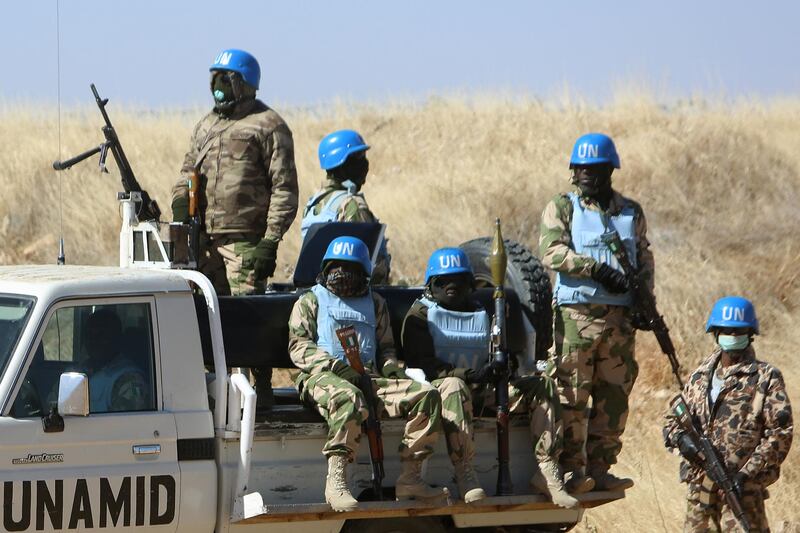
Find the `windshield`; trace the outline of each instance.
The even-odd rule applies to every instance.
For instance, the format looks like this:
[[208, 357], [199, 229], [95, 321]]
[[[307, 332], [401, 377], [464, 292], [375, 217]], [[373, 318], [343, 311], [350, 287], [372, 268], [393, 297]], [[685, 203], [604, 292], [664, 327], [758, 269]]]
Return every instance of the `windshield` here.
[[34, 302], [34, 298], [6, 295], [0, 294], [0, 370], [4, 371], [7, 363], [12, 354], [24, 328], [33, 307]]

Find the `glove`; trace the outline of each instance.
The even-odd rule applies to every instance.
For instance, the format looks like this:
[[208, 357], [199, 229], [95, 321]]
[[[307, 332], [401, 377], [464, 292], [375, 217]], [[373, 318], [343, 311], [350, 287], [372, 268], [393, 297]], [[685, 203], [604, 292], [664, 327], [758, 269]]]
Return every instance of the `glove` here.
[[174, 222], [187, 223], [189, 222], [189, 202], [188, 197], [183, 196], [179, 196], [172, 201], [171, 207]]
[[682, 433], [678, 439], [678, 448], [681, 455], [687, 460], [692, 463], [698, 462], [700, 451], [687, 433]]
[[351, 367], [343, 362], [337, 361], [331, 370], [334, 374], [343, 379], [349, 382], [354, 385], [358, 386], [360, 381], [360, 374]]
[[397, 365], [390, 362], [386, 362], [383, 366], [381, 370], [382, 376], [386, 378], [397, 379], [410, 379], [406, 374], [404, 370]]
[[495, 369], [490, 361], [477, 370], [471, 370], [467, 372], [465, 381], [469, 384], [480, 384], [493, 382], [495, 379]]
[[263, 280], [272, 276], [274, 273], [276, 266], [277, 251], [278, 247], [278, 242], [264, 237], [256, 246], [253, 251], [253, 260], [254, 278], [257, 280]]
[[604, 263], [598, 263], [592, 268], [591, 278], [602, 285], [608, 291], [613, 294], [618, 294], [623, 293], [629, 290], [629, 285], [627, 277], [621, 272]]
[[741, 499], [743, 496], [744, 487], [747, 480], [747, 475], [740, 471], [732, 476], [732, 480], [737, 496]]

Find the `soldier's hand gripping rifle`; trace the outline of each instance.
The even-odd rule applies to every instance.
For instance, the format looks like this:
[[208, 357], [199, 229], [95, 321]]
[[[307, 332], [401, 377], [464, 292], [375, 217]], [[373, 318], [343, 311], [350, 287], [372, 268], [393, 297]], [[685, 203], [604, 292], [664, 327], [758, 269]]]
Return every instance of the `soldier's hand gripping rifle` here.
[[501, 496], [513, 494], [513, 487], [511, 479], [509, 463], [509, 400], [508, 393], [509, 371], [509, 362], [506, 344], [506, 302], [504, 286], [507, 262], [507, 258], [502, 235], [499, 217], [495, 224], [495, 234], [493, 239], [491, 253], [489, 259], [493, 283], [495, 287], [493, 296], [494, 302], [494, 318], [492, 328], [492, 366], [495, 372], [495, 391], [498, 458], [498, 474], [496, 490], [497, 495]]
[[366, 400], [368, 411], [368, 419], [361, 425], [368, 439], [372, 472], [372, 485], [374, 496], [377, 500], [383, 500], [382, 487], [382, 481], [384, 477], [383, 454], [383, 446], [380, 422], [378, 416], [378, 402], [372, 385], [372, 381], [363, 364], [360, 357], [360, 350], [356, 331], [353, 326], [337, 329], [336, 333], [344, 351], [349, 364], [360, 376], [359, 387]]
[[698, 453], [692, 462], [701, 467], [711, 481], [722, 490], [727, 503], [745, 533], [749, 533], [751, 529], [739, 499], [740, 495], [710, 439], [697, 429], [698, 424], [690, 412], [682, 395], [680, 395], [673, 400], [670, 407], [680, 429], [691, 441]]
[[127, 159], [116, 132], [105, 110], [108, 99], [101, 99], [93, 83], [90, 86], [105, 123], [102, 129], [106, 140], [98, 146], [65, 161], [55, 161], [52, 166], [56, 170], [65, 170], [95, 154], [100, 153], [100, 170], [107, 172], [105, 164], [108, 151], [110, 151], [120, 172], [123, 188], [126, 194], [135, 193], [141, 198], [137, 214], [138, 220], [159, 220], [161, 212], [157, 204], [139, 184]]
[[[604, 234], [602, 239], [609, 248], [627, 277], [634, 301], [634, 308], [641, 316], [647, 326], [655, 335], [661, 350], [668, 358], [674, 376], [679, 386], [679, 390], [683, 392], [684, 384], [680, 374], [680, 368], [675, 349], [663, 318], [658, 312], [653, 294], [635, 270], [618, 233], [614, 231]], [[745, 532], [750, 531], [740, 500], [733, 483], [710, 439], [704, 435], [697, 422], [690, 414], [682, 393], [671, 403], [671, 408], [681, 429], [692, 441], [701, 454], [698, 464], [708, 476], [724, 493], [727, 502]]]

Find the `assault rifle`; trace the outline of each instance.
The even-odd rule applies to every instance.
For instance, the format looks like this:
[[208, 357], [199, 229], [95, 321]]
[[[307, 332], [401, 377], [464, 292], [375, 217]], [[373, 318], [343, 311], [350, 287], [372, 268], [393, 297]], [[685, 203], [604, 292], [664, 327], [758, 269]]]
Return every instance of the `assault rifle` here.
[[745, 533], [751, 530], [740, 501], [738, 492], [715, 448], [708, 437], [698, 430], [696, 420], [690, 413], [683, 396], [679, 395], [673, 401], [670, 406], [680, 428], [691, 440], [694, 445], [699, 451], [696, 464], [701, 467], [711, 481], [715, 483], [723, 492], [727, 503]]
[[635, 311], [639, 313], [647, 329], [651, 329], [655, 335], [661, 350], [667, 357], [681, 392], [671, 404], [671, 408], [682, 431], [689, 437], [700, 452], [699, 465], [713, 482], [723, 491], [726, 501], [745, 532], [749, 532], [750, 528], [733, 482], [711, 441], [702, 431], [698, 422], [690, 413], [682, 393], [684, 386], [674, 346], [669, 335], [669, 331], [662, 316], [658, 312], [653, 294], [639, 276], [630, 259], [618, 233], [616, 231], [603, 234], [602, 239], [616, 259], [628, 280], [630, 289], [633, 295]]
[[498, 474], [496, 492], [498, 496], [512, 495], [513, 491], [509, 463], [510, 454], [509, 449], [509, 398], [508, 393], [509, 371], [509, 362], [506, 344], [506, 301], [504, 287], [507, 259], [499, 217], [495, 224], [495, 233], [492, 244], [492, 248], [489, 260], [493, 283], [495, 287], [493, 296], [495, 309], [491, 335], [493, 348], [492, 359], [492, 365], [496, 371], [495, 388], [496, 418], [498, 453]]
[[100, 170], [107, 173], [106, 160], [109, 149], [119, 170], [123, 187], [126, 195], [133, 199], [140, 198], [136, 216], [140, 220], [159, 220], [161, 212], [157, 204], [139, 184], [128, 161], [115, 130], [105, 110], [108, 99], [101, 99], [94, 84], [89, 84], [105, 123], [102, 129], [106, 140], [102, 144], [65, 161], [55, 161], [52, 166], [56, 170], [65, 170], [82, 161], [98, 153], [100, 154]]
[[367, 401], [368, 417], [362, 426], [368, 439], [372, 472], [372, 487], [375, 499], [383, 500], [382, 481], [384, 477], [382, 433], [378, 413], [378, 402], [373, 388], [372, 381], [361, 360], [358, 339], [354, 326], [349, 326], [335, 330], [349, 364], [360, 376], [358, 386]]

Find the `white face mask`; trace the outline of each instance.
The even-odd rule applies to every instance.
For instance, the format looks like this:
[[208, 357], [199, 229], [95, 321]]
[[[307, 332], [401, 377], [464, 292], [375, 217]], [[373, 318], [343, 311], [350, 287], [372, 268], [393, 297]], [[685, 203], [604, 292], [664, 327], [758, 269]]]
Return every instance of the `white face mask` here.
[[744, 350], [749, 344], [749, 335], [726, 335], [720, 334], [717, 338], [718, 345], [726, 352]]

